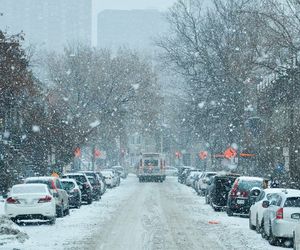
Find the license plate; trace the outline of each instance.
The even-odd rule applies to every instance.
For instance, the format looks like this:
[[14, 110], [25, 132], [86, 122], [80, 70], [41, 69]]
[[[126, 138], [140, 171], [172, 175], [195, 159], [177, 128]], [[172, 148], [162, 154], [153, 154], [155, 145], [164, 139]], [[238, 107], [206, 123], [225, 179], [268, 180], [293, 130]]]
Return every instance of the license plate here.
[[237, 200], [237, 204], [244, 204], [245, 202], [245, 200], [239, 199]]
[[298, 219], [299, 221], [300, 217], [300, 214], [299, 213], [295, 213], [291, 215], [291, 218], [294, 219]]

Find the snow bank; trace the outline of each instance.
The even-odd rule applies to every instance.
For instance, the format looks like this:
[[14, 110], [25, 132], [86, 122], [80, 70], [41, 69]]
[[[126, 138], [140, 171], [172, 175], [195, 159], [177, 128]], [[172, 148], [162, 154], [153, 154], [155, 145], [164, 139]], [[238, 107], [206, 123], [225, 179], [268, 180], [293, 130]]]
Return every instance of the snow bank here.
[[7, 218], [6, 217], [2, 215], [1, 217], [0, 215], [0, 247], [4, 245], [9, 244], [16, 241], [22, 243], [26, 241], [29, 237], [28, 236], [25, 232], [21, 231], [20, 228]]

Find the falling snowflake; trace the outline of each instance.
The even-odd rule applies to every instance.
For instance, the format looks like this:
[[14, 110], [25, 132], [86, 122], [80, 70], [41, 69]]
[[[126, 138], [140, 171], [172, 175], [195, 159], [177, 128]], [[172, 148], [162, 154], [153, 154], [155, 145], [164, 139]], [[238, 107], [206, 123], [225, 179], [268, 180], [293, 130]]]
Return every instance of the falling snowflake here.
[[201, 101], [198, 105], [198, 106], [200, 109], [204, 108], [205, 104], [204, 100], [202, 103]]
[[32, 127], [32, 131], [35, 132], [40, 132], [40, 127], [36, 125], [33, 125]]
[[94, 128], [100, 125], [100, 121], [98, 120], [95, 121], [89, 124], [90, 127], [93, 128]]

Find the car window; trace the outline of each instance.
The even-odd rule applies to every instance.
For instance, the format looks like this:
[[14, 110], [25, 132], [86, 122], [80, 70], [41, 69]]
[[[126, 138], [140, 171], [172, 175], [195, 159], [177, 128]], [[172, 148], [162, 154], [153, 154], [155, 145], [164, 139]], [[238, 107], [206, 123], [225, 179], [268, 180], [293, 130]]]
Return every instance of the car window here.
[[272, 194], [270, 197], [270, 205], [277, 205], [278, 199], [279, 199], [279, 195], [277, 194]]
[[262, 188], [262, 186], [263, 182], [261, 181], [252, 181], [240, 180], [238, 186], [238, 190], [242, 191], [246, 191], [250, 190], [254, 187], [257, 187]]
[[264, 191], [260, 191], [262, 192], [257, 196], [256, 201], [257, 202], [263, 200], [265, 196], [265, 192]]
[[288, 197], [284, 203], [284, 207], [300, 207], [300, 197], [289, 197], [289, 199]]
[[75, 188], [75, 184], [72, 182], [68, 181], [64, 181], [62, 182], [61, 183], [63, 188], [68, 191], [74, 188]]
[[55, 184], [58, 189], [62, 189], [62, 187], [59, 180], [57, 178], [55, 181]]

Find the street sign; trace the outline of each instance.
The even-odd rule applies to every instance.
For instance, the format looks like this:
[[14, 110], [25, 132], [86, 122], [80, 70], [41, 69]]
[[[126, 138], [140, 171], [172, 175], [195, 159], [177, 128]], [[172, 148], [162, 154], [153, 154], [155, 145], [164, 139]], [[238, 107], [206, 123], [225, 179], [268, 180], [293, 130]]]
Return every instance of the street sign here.
[[81, 157], [81, 149], [78, 147], [77, 147], [74, 152], [75, 157], [79, 157], [77, 158]]
[[206, 151], [200, 151], [199, 153], [199, 157], [201, 160], [205, 160], [207, 158], [208, 154], [208, 152]]
[[226, 149], [224, 153], [224, 157], [228, 159], [231, 159], [236, 157], [237, 156], [237, 152], [234, 148], [230, 147]]
[[95, 149], [94, 154], [95, 158], [100, 158], [102, 154], [102, 153], [99, 149]]

